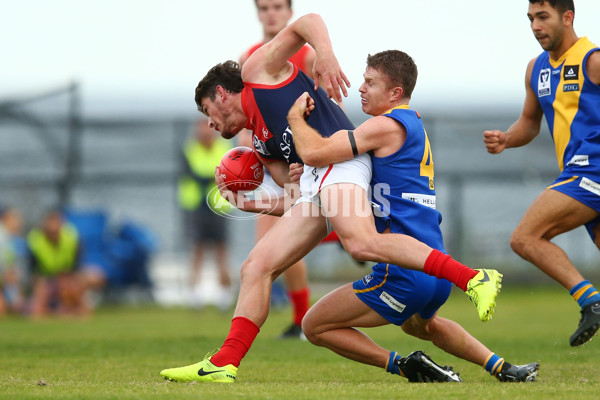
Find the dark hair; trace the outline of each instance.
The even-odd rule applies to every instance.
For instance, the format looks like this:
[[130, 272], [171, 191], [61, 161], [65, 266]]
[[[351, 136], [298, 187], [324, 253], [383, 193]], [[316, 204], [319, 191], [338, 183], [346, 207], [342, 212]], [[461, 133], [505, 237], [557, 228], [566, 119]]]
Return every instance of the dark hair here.
[[529, 0], [529, 4], [534, 4], [539, 3], [543, 5], [545, 2], [549, 3], [552, 7], [561, 13], [561, 14], [569, 10], [575, 12], [574, 1], [572, 0]]
[[241, 76], [241, 67], [237, 62], [229, 60], [228, 61], [218, 64], [211, 68], [204, 77], [198, 84], [195, 90], [195, 101], [199, 110], [201, 109], [201, 103], [203, 98], [209, 98], [210, 100], [214, 100], [216, 96], [216, 87], [221, 86], [227, 91], [235, 93], [240, 93], [244, 86]]
[[388, 50], [372, 55], [368, 55], [367, 60], [367, 66], [375, 69], [385, 74], [389, 79], [392, 87], [401, 86], [404, 91], [403, 97], [410, 98], [416, 84], [418, 73], [417, 67], [413, 59], [407, 53], [397, 50]]
[[[292, 0], [287, 0], [289, 8], [291, 9], [292, 7]], [[255, 0], [255, 4], [257, 8], [258, 6], [258, 0]]]

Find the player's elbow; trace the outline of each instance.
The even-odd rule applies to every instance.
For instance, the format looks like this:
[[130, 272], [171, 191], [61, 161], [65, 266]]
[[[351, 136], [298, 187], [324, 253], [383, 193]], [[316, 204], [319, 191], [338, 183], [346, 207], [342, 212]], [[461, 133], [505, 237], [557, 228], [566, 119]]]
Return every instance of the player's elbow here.
[[344, 247], [349, 254], [354, 260], [363, 262], [374, 261], [378, 260], [378, 254], [377, 248], [378, 242], [372, 238], [368, 237], [351, 237], [349, 238], [340, 238]]

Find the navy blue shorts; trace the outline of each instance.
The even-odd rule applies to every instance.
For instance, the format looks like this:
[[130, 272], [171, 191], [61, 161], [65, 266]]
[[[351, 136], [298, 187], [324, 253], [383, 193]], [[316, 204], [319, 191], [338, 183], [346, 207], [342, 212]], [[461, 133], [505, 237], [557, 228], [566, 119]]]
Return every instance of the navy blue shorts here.
[[449, 281], [430, 276], [422, 272], [405, 269], [389, 264], [380, 263], [373, 266], [372, 273], [353, 283], [353, 288], [358, 298], [392, 324], [401, 325], [416, 312], [423, 319], [432, 318], [440, 307], [447, 301], [452, 285]]
[[[548, 188], [552, 189], [567, 195], [572, 198], [597, 211], [600, 212], [600, 176], [595, 176], [586, 174], [586, 176], [580, 175], [572, 175], [572, 172], [564, 171]], [[585, 224], [585, 226], [589, 234], [593, 241], [594, 239], [593, 229], [597, 226], [600, 221], [600, 216]]]

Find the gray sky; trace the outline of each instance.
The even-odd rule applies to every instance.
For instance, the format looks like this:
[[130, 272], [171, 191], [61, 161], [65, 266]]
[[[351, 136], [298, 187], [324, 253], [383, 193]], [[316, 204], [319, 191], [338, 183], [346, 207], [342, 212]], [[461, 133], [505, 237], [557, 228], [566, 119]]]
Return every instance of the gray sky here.
[[[87, 111], [109, 111], [113, 105], [126, 104], [139, 110], [159, 107], [163, 112], [194, 113], [193, 88], [211, 66], [227, 59], [236, 59], [248, 47], [262, 38], [253, 0], [18, 0], [0, 0], [0, 40], [2, 51], [0, 67], [0, 98], [32, 94], [65, 84], [74, 79], [81, 82]], [[522, 104], [525, 67], [528, 61], [542, 51], [530, 30], [526, 14], [529, 3], [525, 0], [463, 0], [456, 2], [440, 0], [294, 0], [295, 18], [310, 12], [320, 13], [328, 26], [334, 47], [341, 64], [352, 84], [348, 105], [358, 103], [357, 89], [360, 85], [367, 54], [393, 48], [404, 50], [416, 60], [420, 73], [412, 103], [421, 105], [476, 104], [492, 107], [499, 104]], [[576, 0], [575, 30], [600, 45], [600, 2], [596, 0]]]

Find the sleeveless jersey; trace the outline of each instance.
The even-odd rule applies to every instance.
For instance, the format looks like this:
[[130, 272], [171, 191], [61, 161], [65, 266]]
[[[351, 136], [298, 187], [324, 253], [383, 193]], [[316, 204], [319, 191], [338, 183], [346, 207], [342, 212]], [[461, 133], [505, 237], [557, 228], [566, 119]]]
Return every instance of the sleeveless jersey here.
[[[296, 65], [299, 69], [308, 74], [306, 66], [306, 57], [308, 53], [312, 47], [308, 45], [304, 45], [299, 51], [289, 58], [289, 61]], [[251, 47], [246, 53], [246, 58], [255, 52], [255, 51], [265, 44], [261, 42]]]
[[398, 151], [386, 157], [378, 157], [372, 156], [372, 200], [379, 208], [374, 211], [377, 229], [382, 232], [389, 227], [392, 233], [402, 233], [413, 237], [435, 249], [445, 252], [440, 225], [442, 218], [440, 212], [436, 210], [436, 196], [434, 186], [434, 165], [429, 141], [421, 119], [418, 113], [405, 106], [399, 106], [388, 111], [382, 115], [392, 118], [403, 125], [406, 130], [406, 140]]
[[589, 80], [585, 67], [587, 59], [592, 52], [600, 49], [589, 41], [586, 37], [581, 37], [559, 60], [552, 60], [547, 52], [543, 52], [536, 60], [532, 71], [531, 86], [537, 96], [547, 121], [555, 146], [558, 164], [561, 171], [568, 168], [573, 175], [584, 174], [591, 169], [596, 171], [600, 170], [600, 87]]
[[315, 108], [307, 119], [307, 123], [325, 137], [329, 137], [338, 130], [355, 128], [338, 105], [333, 100], [329, 99], [324, 89], [314, 90], [314, 82], [294, 64], [294, 70], [291, 76], [282, 83], [275, 85], [267, 85], [244, 82], [244, 88], [241, 93], [241, 100], [243, 108], [248, 120], [246, 128], [253, 131], [253, 145], [262, 158], [283, 160], [289, 164], [302, 161], [297, 154], [294, 146], [292, 133], [286, 118], [290, 108], [302, 93], [308, 92], [315, 102]]

